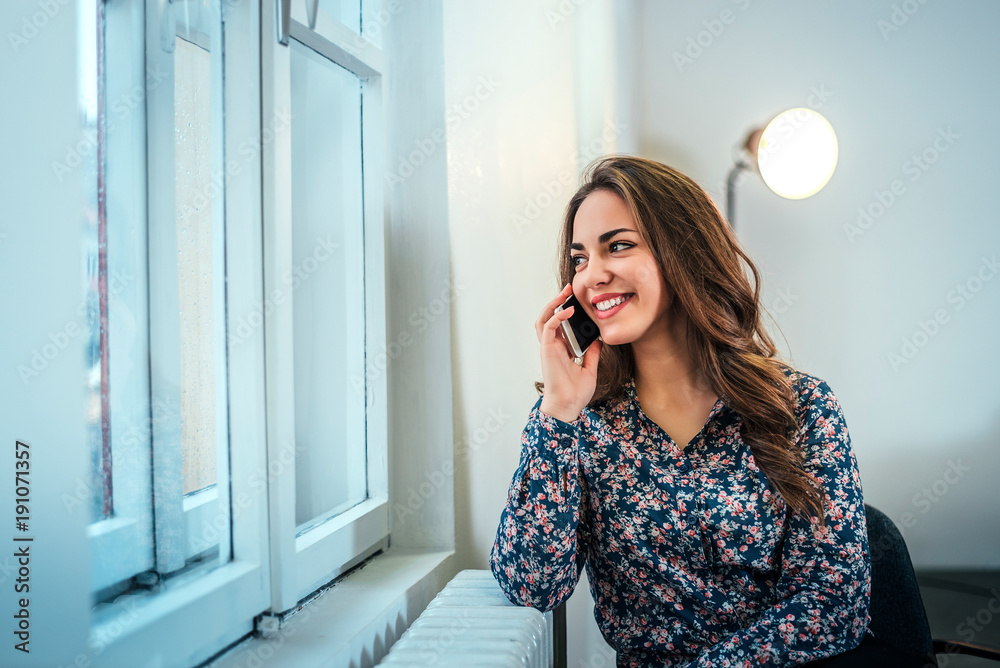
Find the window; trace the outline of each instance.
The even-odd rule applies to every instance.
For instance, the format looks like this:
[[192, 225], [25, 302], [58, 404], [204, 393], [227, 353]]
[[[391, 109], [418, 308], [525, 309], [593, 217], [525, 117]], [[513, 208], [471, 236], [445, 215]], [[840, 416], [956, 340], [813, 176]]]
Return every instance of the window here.
[[94, 60], [88, 87], [98, 149], [93, 166], [94, 221], [89, 232], [86, 311], [89, 333], [88, 415], [92, 450], [89, 538], [93, 557], [93, 639], [107, 662], [126, 661], [138, 647], [156, 646], [165, 664], [196, 665], [253, 630], [261, 614], [282, 615], [323, 585], [388, 545], [386, 390], [363, 384], [366, 351], [385, 349], [385, 304], [381, 180], [382, 169], [381, 52], [360, 33], [363, 17], [376, 10], [366, 0], [303, 2], [245, 0], [90, 0]]
[[[199, 528], [229, 504], [227, 480], [229, 455], [224, 240], [224, 189], [212, 189], [211, 175], [223, 161], [221, 17], [219, 4], [176, 1], [152, 16], [162, 33], [143, 58], [141, 32], [123, 26], [140, 15], [138, 4], [98, 6], [105, 18], [97, 43], [97, 123], [102, 141], [98, 162], [97, 271], [91, 286], [93, 358], [93, 412], [96, 517], [90, 529], [95, 547], [94, 584], [98, 600], [108, 600], [140, 583], [153, 584], [196, 565], [229, 561], [228, 530], [206, 539]], [[145, 128], [148, 139], [144, 144], [133, 140]]]
[[379, 549], [387, 548], [388, 514], [385, 396], [356, 380], [365, 378], [365, 350], [385, 350], [384, 274], [381, 177], [381, 53], [357, 33], [358, 21], [342, 23], [363, 13], [360, 1], [322, 2], [313, 18], [304, 2], [293, 2], [286, 34], [282, 30], [264, 51], [264, 79], [273, 81], [273, 94], [265, 97], [265, 117], [290, 118], [288, 131], [274, 133], [273, 152], [265, 151], [265, 171], [275, 174], [265, 191], [265, 249], [271, 263], [265, 270], [265, 292], [277, 302], [267, 328], [269, 394], [268, 418], [271, 442], [294, 444], [282, 459], [270, 459], [273, 468], [290, 471], [272, 480], [271, 492], [277, 560], [272, 571], [273, 612], [290, 610], [303, 597]]

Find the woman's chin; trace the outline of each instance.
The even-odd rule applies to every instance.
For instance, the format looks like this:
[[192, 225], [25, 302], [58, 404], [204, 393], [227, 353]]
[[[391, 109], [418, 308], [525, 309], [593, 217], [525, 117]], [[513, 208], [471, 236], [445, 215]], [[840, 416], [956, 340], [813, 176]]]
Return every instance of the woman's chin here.
[[611, 333], [607, 334], [601, 332], [601, 340], [603, 345], [614, 346], [623, 344], [629, 341], [622, 340], [622, 336]]
[[607, 327], [601, 330], [601, 339], [606, 345], [617, 346], [632, 344], [642, 337], [642, 332], [637, 332], [632, 328], [624, 328], [617, 325], [612, 327]]

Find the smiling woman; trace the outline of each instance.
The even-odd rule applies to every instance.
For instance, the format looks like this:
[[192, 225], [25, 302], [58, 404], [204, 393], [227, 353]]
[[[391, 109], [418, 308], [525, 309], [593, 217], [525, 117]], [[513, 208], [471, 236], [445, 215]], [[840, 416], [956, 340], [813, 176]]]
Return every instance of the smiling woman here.
[[[580, 204], [574, 227], [574, 238], [585, 241], [574, 241], [570, 246], [571, 251], [585, 251], [571, 254], [570, 261], [575, 273], [572, 278], [574, 291], [592, 316], [599, 320], [604, 341], [612, 346], [654, 323], [665, 326], [667, 322], [664, 318], [673, 295], [661, 280], [653, 280], [660, 275], [655, 258], [639, 232], [635, 219], [622, 198], [608, 190], [596, 190]], [[627, 309], [629, 318], [614, 317]]]
[[[794, 427], [792, 393], [773, 344], [760, 319], [759, 274], [709, 197], [688, 177], [661, 163], [634, 157], [612, 157], [593, 162], [583, 183], [568, 205], [561, 238], [560, 277], [599, 324], [602, 340], [595, 389], [584, 405], [621, 397], [630, 379], [653, 412], [693, 421], [700, 413], [701, 425], [718, 396], [725, 395], [754, 426], [746, 431], [757, 461], [794, 510], [808, 509], [823, 519], [820, 492], [801, 471], [802, 455], [788, 443], [788, 431]], [[559, 383], [544, 396], [544, 407], [582, 409], [580, 398], [566, 391], [573, 384]], [[636, 296], [611, 311], [600, 312], [596, 304], [621, 294]], [[746, 270], [754, 277], [752, 286]]]
[[[522, 435], [522, 450], [491, 553], [491, 569], [511, 602], [549, 610], [568, 599], [586, 566], [600, 631], [618, 653], [618, 666], [792, 665], [868, 649], [870, 564], [860, 476], [842, 409], [827, 382], [775, 359], [776, 349], [761, 322], [759, 274], [709, 197], [692, 179], [663, 164], [637, 157], [611, 156], [594, 162], [567, 208], [560, 246], [560, 293], [544, 307], [536, 323], [544, 379]], [[600, 328], [602, 342], [589, 347], [580, 366], [559, 339], [560, 325], [574, 309], [555, 310], [571, 293]]]

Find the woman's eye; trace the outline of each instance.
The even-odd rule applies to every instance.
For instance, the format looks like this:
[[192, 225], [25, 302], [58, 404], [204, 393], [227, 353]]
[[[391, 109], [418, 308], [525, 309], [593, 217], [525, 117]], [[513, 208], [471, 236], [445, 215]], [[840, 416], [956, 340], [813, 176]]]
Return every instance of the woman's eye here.
[[[635, 246], [633, 244], [625, 242], [616, 241], [609, 244], [612, 253], [617, 252], [614, 248], [621, 246], [621, 250], [626, 250]], [[575, 255], [570, 258], [571, 262], [571, 266], [575, 267], [578, 266], [577, 260], [582, 259], [586, 259], [581, 255]]]

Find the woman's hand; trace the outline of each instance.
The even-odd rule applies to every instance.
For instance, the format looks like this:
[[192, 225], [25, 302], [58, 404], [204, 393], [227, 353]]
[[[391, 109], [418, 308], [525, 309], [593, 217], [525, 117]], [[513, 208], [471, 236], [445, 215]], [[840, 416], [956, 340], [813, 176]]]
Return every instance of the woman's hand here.
[[553, 300], [546, 304], [535, 326], [541, 347], [541, 363], [544, 388], [540, 410], [547, 415], [566, 422], [575, 421], [583, 409], [593, 397], [596, 387], [598, 359], [604, 342], [595, 340], [585, 352], [582, 365], [577, 364], [561, 331], [561, 322], [572, 316], [575, 306], [556, 313], [554, 309], [570, 297], [572, 288], [570, 283]]

